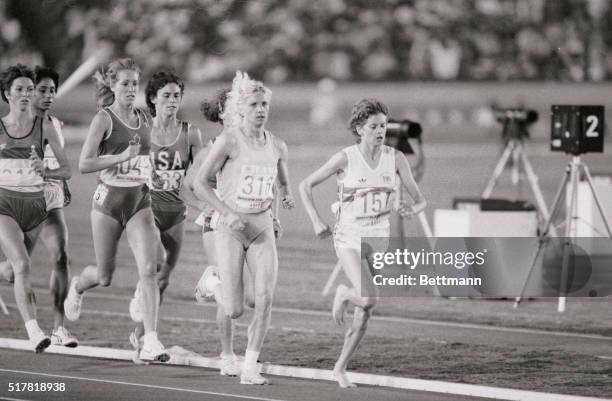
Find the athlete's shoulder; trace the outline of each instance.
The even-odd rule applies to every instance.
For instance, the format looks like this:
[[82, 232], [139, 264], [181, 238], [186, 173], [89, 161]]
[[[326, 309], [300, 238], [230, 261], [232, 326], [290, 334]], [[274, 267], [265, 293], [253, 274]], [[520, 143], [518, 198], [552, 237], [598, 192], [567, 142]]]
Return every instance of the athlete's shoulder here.
[[357, 147], [354, 143], [353, 145], [348, 146], [341, 149], [341, 150], [338, 152], [343, 154], [346, 156], [347, 156], [354, 153], [356, 150], [357, 152]]
[[142, 119], [142, 122], [146, 128], [152, 128], [153, 124], [152, 125], [153, 118], [151, 114], [146, 109], [142, 108], [136, 108], [134, 109], [137, 115]]
[[266, 131], [275, 147], [280, 151], [286, 151], [287, 149], [287, 145], [285, 141], [284, 140], [268, 131]]
[[387, 145], [383, 145], [382, 150], [384, 154], [393, 155], [394, 155], [399, 151], [393, 147]]
[[238, 134], [237, 129], [233, 128], [224, 128], [220, 134], [216, 138], [214, 141], [215, 144], [219, 143], [224, 146], [228, 146], [235, 147], [238, 143]]

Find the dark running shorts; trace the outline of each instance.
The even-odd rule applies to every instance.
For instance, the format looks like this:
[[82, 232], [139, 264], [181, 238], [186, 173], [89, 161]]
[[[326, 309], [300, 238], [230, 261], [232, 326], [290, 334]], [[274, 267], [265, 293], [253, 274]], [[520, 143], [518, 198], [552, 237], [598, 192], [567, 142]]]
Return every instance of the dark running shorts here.
[[43, 191], [35, 192], [20, 192], [9, 190], [5, 188], [0, 188], [0, 214], [8, 216], [14, 219], [18, 224], [23, 232], [31, 231], [44, 221], [47, 215], [45, 198]]
[[151, 207], [151, 200], [149, 190], [147, 185], [142, 185], [131, 187], [120, 187], [112, 186], [100, 183], [97, 188], [94, 194], [92, 204], [93, 209], [111, 217], [117, 221], [125, 228], [129, 220], [139, 211], [146, 208]]
[[152, 207], [156, 226], [157, 226], [160, 232], [164, 232], [185, 220], [187, 212], [186, 204], [182, 203], [171, 203], [153, 202]]

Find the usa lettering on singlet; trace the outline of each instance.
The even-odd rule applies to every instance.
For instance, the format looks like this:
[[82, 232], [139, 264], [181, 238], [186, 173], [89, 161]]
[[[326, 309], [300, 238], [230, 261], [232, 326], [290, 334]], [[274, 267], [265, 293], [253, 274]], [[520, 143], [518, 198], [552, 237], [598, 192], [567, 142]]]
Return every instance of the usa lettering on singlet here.
[[120, 154], [128, 147], [130, 143], [138, 143], [141, 145], [139, 154], [132, 158], [109, 168], [100, 171], [99, 177], [102, 182], [108, 185], [122, 187], [138, 186], [149, 183], [152, 172], [151, 158], [149, 153], [151, 145], [150, 138], [151, 125], [147, 116], [143, 111], [136, 109], [135, 111], [138, 116], [138, 123], [136, 127], [131, 127], [127, 124], [108, 107], [103, 110], [111, 117], [111, 128], [99, 145], [98, 154], [101, 157]]
[[160, 178], [162, 183], [161, 187], [150, 185], [155, 194], [155, 198], [161, 201], [176, 202], [182, 202], [179, 194], [185, 177], [186, 170], [191, 160], [190, 147], [188, 139], [189, 125], [187, 122], [181, 122], [181, 129], [175, 140], [170, 145], [160, 145], [151, 140], [151, 157], [153, 161], [156, 174]]
[[268, 209], [274, 198], [273, 188], [276, 180], [279, 156], [274, 145], [272, 134], [266, 131], [264, 135], [266, 140], [263, 148], [257, 148], [247, 143], [241, 132], [236, 132], [238, 148], [238, 157], [228, 160], [218, 176], [218, 189], [220, 197], [230, 208], [243, 213], [257, 213]]
[[338, 180], [339, 188], [339, 200], [334, 207], [337, 217], [337, 223], [344, 226], [350, 226], [362, 228], [385, 228], [389, 226], [389, 216], [395, 202], [395, 192], [397, 184], [395, 165], [395, 150], [389, 146], [383, 145], [379, 163], [375, 168], [371, 168], [366, 162], [357, 145], [343, 149], [348, 161], [344, 177]]
[[41, 191], [44, 184], [43, 176], [34, 170], [30, 158], [33, 149], [39, 159], [43, 159], [43, 147], [42, 118], [35, 117], [31, 131], [25, 137], [19, 138], [10, 136], [3, 122], [0, 119], [0, 187], [4, 187], [11, 190], [21, 192], [36, 192]]

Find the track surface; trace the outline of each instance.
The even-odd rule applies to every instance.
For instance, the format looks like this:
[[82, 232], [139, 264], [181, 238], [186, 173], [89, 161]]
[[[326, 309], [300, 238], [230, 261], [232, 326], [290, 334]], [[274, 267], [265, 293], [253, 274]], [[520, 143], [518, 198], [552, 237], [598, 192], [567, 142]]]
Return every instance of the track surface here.
[[[216, 370], [157, 365], [151, 366], [136, 366], [129, 362], [101, 360], [46, 354], [36, 355], [32, 353], [2, 350], [0, 364], [0, 397], [33, 400], [135, 400], [157, 401], [178, 400], [188, 401], [193, 400], [284, 400], [288, 401], [307, 400], [330, 401], [335, 400], [368, 401], [372, 400], [383, 401], [415, 400], [422, 401], [449, 401], [486, 400], [478, 398], [369, 387], [347, 390], [339, 389], [335, 383], [272, 377], [272, 385], [260, 387], [239, 385], [237, 378], [221, 377]], [[53, 383], [65, 383], [66, 392], [26, 393], [8, 392], [8, 382]]]

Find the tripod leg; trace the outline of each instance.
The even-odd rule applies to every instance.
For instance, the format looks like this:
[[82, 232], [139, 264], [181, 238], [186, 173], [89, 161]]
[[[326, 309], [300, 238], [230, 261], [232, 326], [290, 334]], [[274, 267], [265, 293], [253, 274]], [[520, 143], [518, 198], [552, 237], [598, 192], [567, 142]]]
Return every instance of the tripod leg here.
[[558, 310], [561, 313], [565, 311], [568, 278], [569, 262], [569, 255], [571, 244], [570, 238], [575, 236], [574, 226], [574, 222], [576, 214], [575, 210], [578, 185], [578, 167], [580, 163], [576, 155], [571, 162], [570, 175], [570, 201], [567, 206], [566, 217], [565, 237], [563, 240], [563, 252], [561, 278], [561, 282], [559, 291]]
[[519, 162], [521, 153], [520, 146], [521, 145], [515, 145], [513, 151], [511, 155], [513, 163], [512, 165], [511, 180], [512, 184], [516, 186], [520, 183], [520, 167]]
[[490, 196], [496, 183], [500, 176], [511, 155], [515, 145], [514, 145], [513, 141], [509, 141], [496, 166], [493, 173], [486, 186], [481, 196], [482, 199], [488, 199]]
[[[550, 216], [542, 193], [540, 188], [538, 184], [538, 178], [534, 172], [532, 167], [524, 152], [521, 152], [521, 160], [523, 164], [528, 181], [537, 203], [538, 209], [542, 216], [543, 221], [548, 221]], [[551, 230], [552, 235], [556, 237], [557, 235], [556, 231], [553, 226]]]
[[514, 308], [517, 308], [520, 303], [521, 302], [528, 283], [531, 277], [534, 268], [544, 243], [543, 238], [547, 236], [548, 231], [552, 224], [552, 220], [556, 214], [561, 203], [560, 200], [569, 180], [571, 171], [569, 165], [564, 176], [563, 176], [553, 202], [551, 215], [549, 217], [546, 222], [539, 242], [537, 251], [532, 260], [532, 263], [522, 286], [519, 296], [515, 298]]
[[544, 244], [544, 238], [540, 238], [538, 243], [538, 247], [534, 256], [533, 257], [531, 265], [529, 268], [527, 275], [523, 283], [519, 296], [515, 298], [514, 306], [512, 307], [516, 309], [521, 302], [534, 269]]
[[612, 242], [612, 231], [609, 223], [600, 202], [599, 197], [595, 189], [590, 173], [586, 164], [582, 164], [583, 169], [586, 177], [599, 212], [606, 228], [609, 237]]

